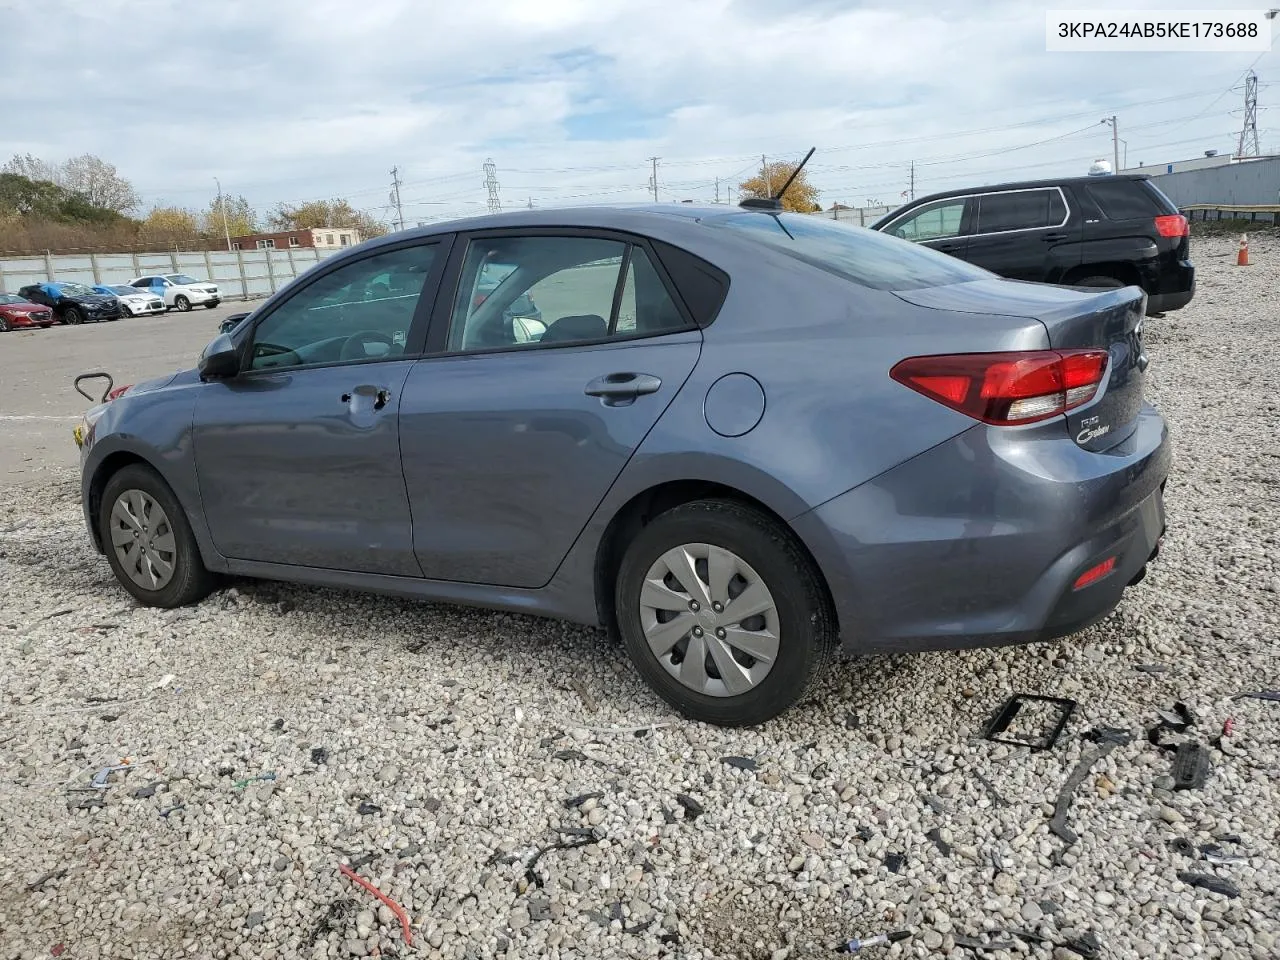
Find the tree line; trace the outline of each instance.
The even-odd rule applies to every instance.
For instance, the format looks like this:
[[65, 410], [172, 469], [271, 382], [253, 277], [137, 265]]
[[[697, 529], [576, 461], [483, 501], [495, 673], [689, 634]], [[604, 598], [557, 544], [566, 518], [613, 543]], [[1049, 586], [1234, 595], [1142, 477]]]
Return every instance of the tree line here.
[[15, 156], [0, 168], [0, 254], [25, 255], [49, 253], [105, 253], [141, 250], [186, 250], [225, 249], [227, 234], [233, 237], [260, 232], [292, 231], [320, 227], [354, 228], [365, 238], [386, 234], [388, 228], [367, 213], [354, 209], [346, 199], [321, 200], [297, 204], [279, 204], [263, 217], [240, 195], [223, 195], [202, 209], [157, 205], [143, 212], [141, 200], [133, 184], [106, 160], [87, 154], [54, 164], [28, 154]]

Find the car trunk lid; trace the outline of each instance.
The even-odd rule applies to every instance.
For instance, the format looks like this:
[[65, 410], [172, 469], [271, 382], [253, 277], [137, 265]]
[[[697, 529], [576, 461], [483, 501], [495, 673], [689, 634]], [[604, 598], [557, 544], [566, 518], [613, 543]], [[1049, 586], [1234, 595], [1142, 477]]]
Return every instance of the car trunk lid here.
[[1146, 295], [1137, 287], [1100, 290], [1017, 282], [994, 277], [965, 283], [897, 292], [898, 297], [915, 305], [959, 312], [1035, 319], [1045, 327], [1051, 349], [1106, 349], [1110, 357], [1103, 385], [1094, 400], [1066, 414], [1069, 431], [1079, 446], [1101, 453], [1126, 439], [1133, 431], [1144, 401], [1144, 372], [1148, 363], [1141, 338], [1146, 305]]

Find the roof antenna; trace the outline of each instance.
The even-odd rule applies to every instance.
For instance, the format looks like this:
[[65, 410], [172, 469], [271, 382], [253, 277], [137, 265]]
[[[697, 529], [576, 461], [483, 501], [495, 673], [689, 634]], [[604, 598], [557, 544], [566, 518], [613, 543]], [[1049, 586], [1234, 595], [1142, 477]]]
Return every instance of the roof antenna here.
[[772, 198], [750, 198], [742, 200], [739, 205], [745, 208], [776, 210], [782, 210], [781, 199], [787, 190], [796, 179], [817, 148], [812, 146], [808, 152], [778, 192]]

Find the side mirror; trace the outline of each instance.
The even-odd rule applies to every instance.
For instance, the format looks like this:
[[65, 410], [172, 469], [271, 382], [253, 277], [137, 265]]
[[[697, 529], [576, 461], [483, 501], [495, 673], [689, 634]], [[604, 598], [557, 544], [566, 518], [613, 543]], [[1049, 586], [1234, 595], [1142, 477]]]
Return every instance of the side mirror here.
[[198, 365], [198, 370], [202, 380], [224, 379], [236, 376], [240, 371], [240, 357], [236, 346], [227, 333], [221, 333], [202, 352]]
[[251, 314], [247, 313], [240, 313], [228, 316], [222, 320], [219, 326], [220, 333], [230, 333], [246, 318]]

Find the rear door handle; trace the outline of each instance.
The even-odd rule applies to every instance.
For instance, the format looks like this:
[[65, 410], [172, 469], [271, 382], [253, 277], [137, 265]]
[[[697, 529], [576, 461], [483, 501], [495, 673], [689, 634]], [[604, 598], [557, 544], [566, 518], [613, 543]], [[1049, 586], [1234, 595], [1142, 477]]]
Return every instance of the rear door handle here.
[[372, 398], [372, 410], [382, 410], [390, 400], [390, 393], [387, 388], [370, 385], [358, 385], [352, 392], [343, 394], [340, 401], [351, 406], [359, 400], [362, 404]]
[[1067, 235], [1059, 233], [1052, 233], [1044, 235], [1043, 239], [1047, 241], [1061, 241], [1067, 239]]
[[616, 372], [593, 379], [586, 386], [584, 390], [585, 395], [601, 398], [608, 405], [623, 405], [632, 401], [639, 396], [658, 392], [662, 381], [654, 375], [629, 372]]

